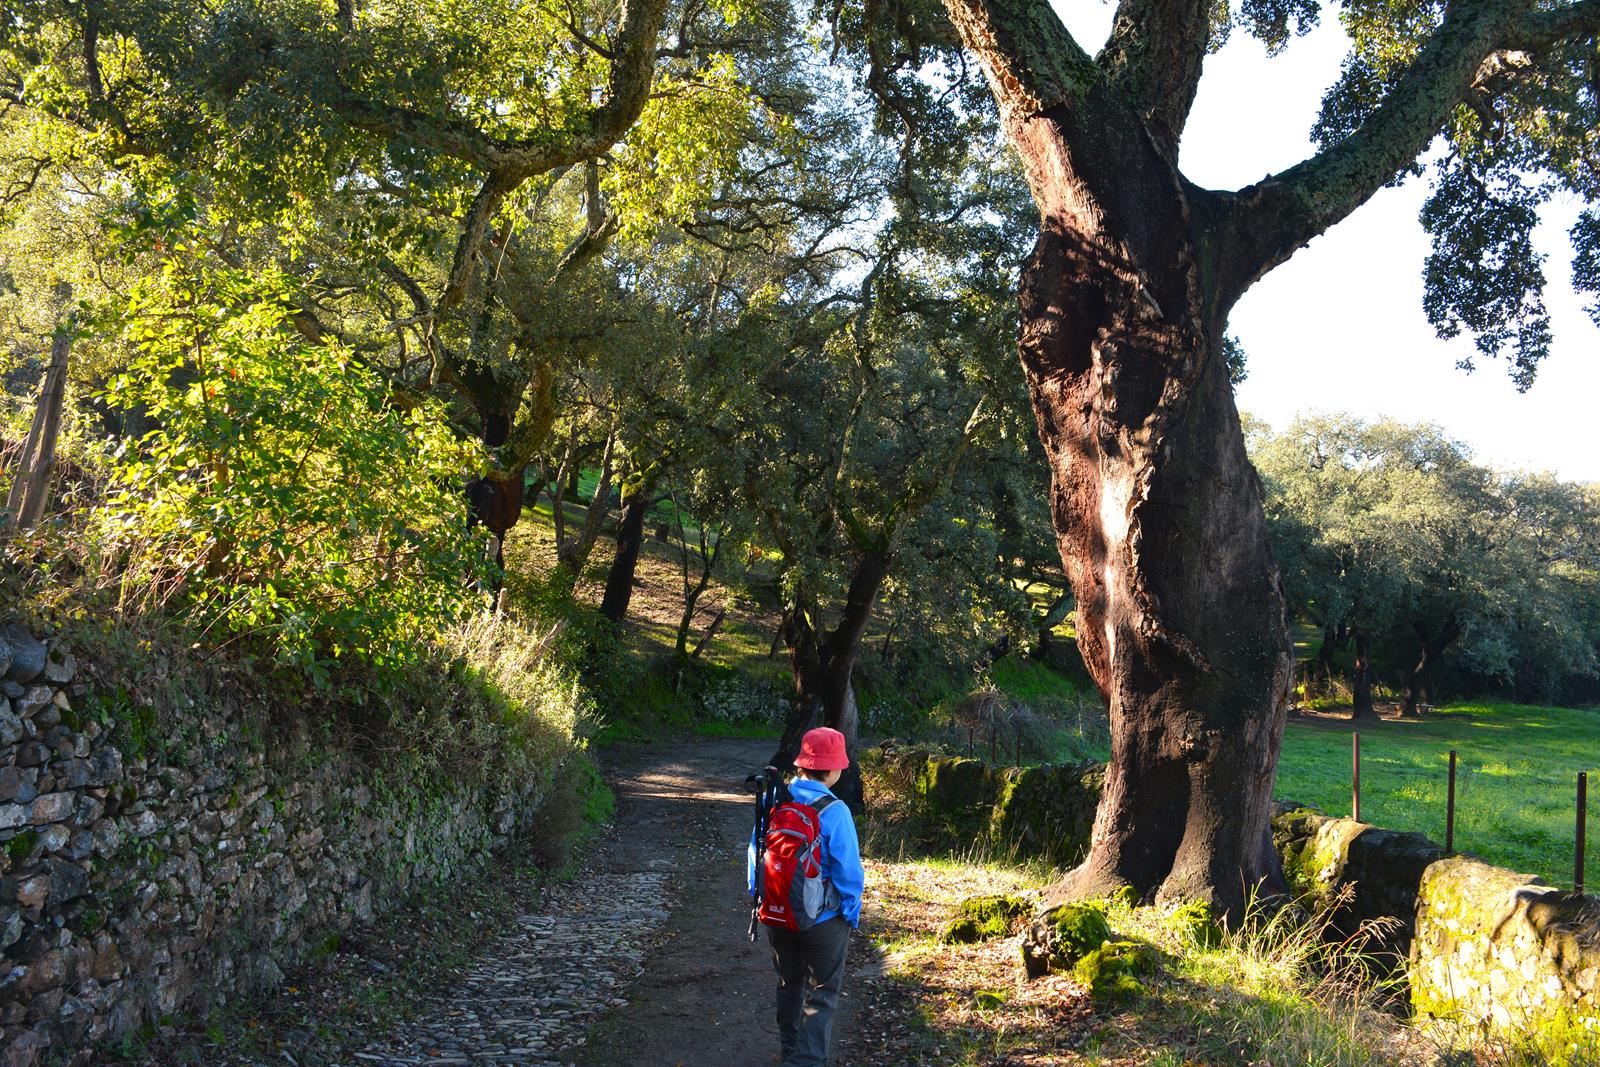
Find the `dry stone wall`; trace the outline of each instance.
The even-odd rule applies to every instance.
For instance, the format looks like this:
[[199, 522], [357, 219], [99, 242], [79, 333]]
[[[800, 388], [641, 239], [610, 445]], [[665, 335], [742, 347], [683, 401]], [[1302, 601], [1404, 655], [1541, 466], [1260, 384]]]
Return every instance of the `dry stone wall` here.
[[171, 1015], [202, 1015], [233, 998], [273, 987], [288, 966], [352, 923], [388, 909], [422, 886], [445, 882], [480, 862], [526, 828], [541, 800], [541, 783], [443, 784], [313, 735], [305, 725], [260, 736], [260, 714], [235, 705], [147, 710], [96, 692], [70, 652], [13, 624], [0, 639], [0, 993], [0, 1067], [27, 1067], [40, 1062], [89, 1062], [93, 1047]]
[[1004, 768], [992, 766], [981, 760], [932, 754], [919, 748], [896, 753], [868, 755], [885, 761], [887, 771], [903, 783], [922, 835], [930, 841], [944, 841], [966, 849], [975, 846], [1020, 857], [1036, 857], [1064, 867], [1074, 864], [1085, 854], [1103, 781], [1103, 767], [1092, 762]]
[[1345, 819], [1331, 819], [1309, 808], [1282, 809], [1274, 821], [1276, 841], [1294, 888], [1325, 900], [1332, 906], [1334, 930], [1344, 936], [1366, 930], [1376, 951], [1393, 953], [1406, 967], [1411, 1004], [1416, 1015], [1502, 1030], [1532, 1027], [1555, 1017], [1600, 1023], [1600, 1007], [1595, 988], [1600, 969], [1600, 900], [1555, 889], [1538, 878], [1492, 866], [1467, 855], [1451, 856], [1424, 835], [1390, 831]]
[[1592, 1027], [1600, 1024], [1600, 1008], [1595, 988], [1600, 969], [1600, 901], [1550, 887], [1539, 880], [1459, 855], [1431, 864], [1420, 884], [1410, 978], [1412, 1005], [1419, 1014], [1515, 1030], [1562, 1014]]

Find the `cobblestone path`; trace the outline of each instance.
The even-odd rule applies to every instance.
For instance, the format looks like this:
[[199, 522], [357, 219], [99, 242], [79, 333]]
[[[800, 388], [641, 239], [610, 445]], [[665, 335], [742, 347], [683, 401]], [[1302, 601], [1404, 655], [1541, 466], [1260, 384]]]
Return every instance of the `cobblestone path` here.
[[[771, 1016], [771, 964], [765, 945], [748, 942], [742, 847], [747, 836], [750, 800], [740, 787], [744, 776], [770, 753], [768, 743], [717, 739], [687, 744], [614, 749], [603, 759], [618, 800], [616, 822], [572, 881], [551, 888], [537, 913], [526, 916], [475, 963], [463, 983], [442, 992], [435, 1011], [355, 1055], [346, 1067], [515, 1064], [531, 1067], [673, 1067], [690, 1064], [735, 1067], [776, 1062], [777, 1036]], [[840, 1023], [848, 1025], [848, 996]]]

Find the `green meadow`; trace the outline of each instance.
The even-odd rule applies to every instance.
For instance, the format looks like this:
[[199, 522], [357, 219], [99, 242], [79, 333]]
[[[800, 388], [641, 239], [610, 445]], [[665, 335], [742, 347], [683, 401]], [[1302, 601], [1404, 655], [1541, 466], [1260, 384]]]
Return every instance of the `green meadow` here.
[[[1392, 829], [1420, 831], [1442, 843], [1445, 835], [1448, 752], [1454, 748], [1458, 755], [1455, 847], [1495, 864], [1534, 874], [1565, 887], [1572, 886], [1576, 775], [1600, 767], [1600, 711], [1482, 702], [1462, 702], [1441, 707], [1423, 719], [1362, 724], [1362, 821]], [[1277, 791], [1278, 797], [1314, 805], [1335, 816], [1351, 814], [1351, 722], [1334, 719], [1291, 720], [1284, 739]], [[1590, 862], [1590, 883], [1600, 878], [1600, 863]]]

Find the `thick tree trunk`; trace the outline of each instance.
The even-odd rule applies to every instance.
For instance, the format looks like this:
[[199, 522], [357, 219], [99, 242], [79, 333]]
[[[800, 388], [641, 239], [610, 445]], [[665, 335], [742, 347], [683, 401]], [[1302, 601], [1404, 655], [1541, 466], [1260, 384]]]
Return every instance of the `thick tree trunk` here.
[[851, 763], [833, 791], [858, 814], [864, 807], [864, 794], [856, 754], [859, 717], [853, 685], [853, 670], [877, 594], [892, 562], [892, 553], [886, 548], [864, 552], [857, 561], [840, 621], [827, 635], [818, 631], [814, 605], [795, 606], [785, 617], [785, 638], [790, 650], [795, 691], [779, 748], [771, 760], [773, 766], [791, 767], [805, 732], [817, 726], [829, 726], [844, 734]]
[[1323, 627], [1322, 638], [1313, 666], [1312, 677], [1314, 681], [1325, 685], [1331, 679], [1333, 672], [1333, 653], [1337, 640], [1335, 628], [1329, 625]]
[[982, 66], [1040, 211], [1041, 235], [1022, 278], [1021, 356], [1053, 477], [1052, 508], [1061, 552], [1077, 599], [1079, 647], [1110, 708], [1113, 753], [1088, 857], [1054, 895], [1096, 894], [1129, 884], [1143, 897], [1204, 897], [1237, 919], [1252, 888], [1284, 884], [1269, 836], [1270, 805], [1292, 655], [1277, 570], [1266, 537], [1259, 483], [1246, 458], [1222, 348], [1228, 311], [1254, 281], [1360, 205], [1421, 153], [1461, 98], [1496, 39], [1527, 7], [1488, 0], [1452, 2], [1441, 28], [1359, 130], [1295, 167], [1233, 194], [1201, 190], [1178, 173], [1178, 149], [1212, 31], [1209, 4], [1124, 0], [1101, 56], [1091, 58], [1039, 0], [944, 0], [954, 28]]
[[1208, 899], [1225, 915], [1240, 917], [1252, 892], [1286, 889], [1270, 835], [1271, 802], [1293, 656], [1277, 569], [1268, 541], [1259, 480], [1247, 458], [1222, 345], [1227, 310], [1236, 294], [1205, 269], [1217, 256], [1190, 215], [1189, 186], [1137, 130], [1075, 127], [1071, 114], [1045, 114], [1013, 131], [1044, 217], [1040, 238], [1023, 273], [1021, 354], [1041, 438], [1052, 468], [1052, 516], [1076, 603], [1079, 648], [1110, 709], [1112, 756], [1087, 858], [1052, 892], [1052, 898], [1102, 895], [1128, 885], [1143, 899]]
[[1355, 651], [1351, 682], [1352, 690], [1353, 718], [1359, 720], [1378, 720], [1372, 690], [1372, 672], [1370, 656], [1371, 638], [1366, 629], [1355, 629], [1354, 634]]
[[1444, 654], [1460, 635], [1460, 626], [1456, 617], [1450, 616], [1436, 634], [1423, 620], [1413, 620], [1413, 630], [1419, 641], [1419, 655], [1417, 663], [1408, 676], [1401, 712], [1402, 716], [1415, 717], [1420, 715], [1419, 705], [1432, 702], [1438, 669]]
[[616, 551], [608, 573], [600, 610], [601, 614], [614, 623], [620, 623], [626, 614], [631, 598], [639, 555], [643, 542], [645, 517], [654, 500], [647, 485], [642, 485], [629, 493], [623, 502], [616, 540]]

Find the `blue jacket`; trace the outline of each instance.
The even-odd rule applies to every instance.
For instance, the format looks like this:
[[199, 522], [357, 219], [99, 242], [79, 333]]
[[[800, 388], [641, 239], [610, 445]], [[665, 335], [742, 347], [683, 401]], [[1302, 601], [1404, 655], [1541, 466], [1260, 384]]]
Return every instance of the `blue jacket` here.
[[[837, 800], [820, 813], [821, 863], [823, 876], [830, 881], [840, 897], [841, 908], [824, 910], [818, 917], [818, 924], [842, 913], [852, 927], [858, 926], [865, 878], [854, 821], [846, 804]], [[789, 784], [791, 796], [796, 802], [813, 803], [822, 796], [833, 796], [821, 782], [797, 776]], [[753, 828], [747, 855], [747, 874], [748, 890], [753, 897], [756, 890], [755, 862], [757, 843]]]

